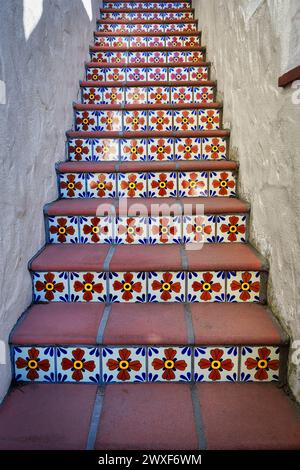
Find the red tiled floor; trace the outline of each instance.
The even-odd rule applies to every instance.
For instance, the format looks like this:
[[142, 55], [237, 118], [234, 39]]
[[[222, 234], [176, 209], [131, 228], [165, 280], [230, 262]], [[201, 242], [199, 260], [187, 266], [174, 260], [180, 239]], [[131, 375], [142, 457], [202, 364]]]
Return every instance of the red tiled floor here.
[[180, 271], [182, 267], [180, 249], [179, 245], [170, 245], [166, 246], [158, 245], [139, 245], [131, 246], [125, 245], [116, 247], [115, 251], [109, 266], [109, 270], [113, 272], [132, 271], [162, 271], [169, 270]]
[[190, 386], [185, 384], [161, 384], [147, 383], [149, 384], [107, 385], [105, 392], [102, 413], [94, 449], [120, 449], [124, 450], [135, 449], [145, 450], [149, 449], [154, 450], [174, 450], [197, 449], [197, 439], [192, 406]]
[[65, 344], [95, 344], [99, 326], [102, 317], [105, 304], [101, 303], [71, 303], [57, 302], [54, 303], [34, 305], [30, 308], [25, 317], [16, 328], [11, 338], [11, 343], [16, 344]]
[[173, 344], [187, 344], [188, 340], [184, 314], [184, 308], [183, 304], [168, 305], [147, 303], [149, 304], [114, 304], [110, 313], [108, 321], [105, 330], [103, 341], [104, 344], [160, 344], [164, 345]]
[[300, 449], [300, 416], [299, 411], [283, 392], [273, 384], [265, 384], [247, 383], [241, 384], [225, 383], [213, 384], [208, 383], [196, 385], [201, 407], [207, 448], [211, 450], [219, 450], [223, 449], [242, 450], [246, 449], [255, 450], [261, 449], [265, 450], [272, 449], [276, 450], [283, 449]]
[[71, 449], [76, 450], [85, 449], [90, 425], [90, 420], [94, 404], [97, 387], [93, 385], [61, 384], [30, 384], [13, 389], [0, 408], [0, 449], [38, 450]]

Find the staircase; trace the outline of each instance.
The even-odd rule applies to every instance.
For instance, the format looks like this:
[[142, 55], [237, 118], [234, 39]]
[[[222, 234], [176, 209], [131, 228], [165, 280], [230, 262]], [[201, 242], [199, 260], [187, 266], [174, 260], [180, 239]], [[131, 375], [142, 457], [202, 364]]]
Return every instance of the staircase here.
[[[180, 448], [273, 448], [296, 448], [299, 444], [300, 424], [292, 405], [279, 387], [286, 385], [288, 339], [266, 305], [268, 264], [249, 243], [249, 205], [237, 196], [238, 163], [230, 159], [229, 144], [230, 132], [222, 127], [222, 103], [217, 100], [217, 83], [210, 79], [210, 66], [190, 1], [144, 2], [104, 2], [85, 70], [85, 79], [80, 84], [81, 102], [73, 104], [74, 128], [67, 132], [67, 160], [56, 163], [59, 198], [44, 207], [46, 244], [29, 263], [33, 292], [33, 303], [21, 318], [11, 335], [11, 348], [16, 390], [28, 383], [38, 382], [33, 392], [58, 402], [61, 395], [88, 393], [87, 422], [98, 414], [100, 426], [89, 432], [87, 448]], [[122, 403], [141, 417], [145, 406], [158, 420], [157, 437], [135, 423], [136, 434], [123, 423], [118, 409]], [[223, 414], [226, 439], [213, 444], [211, 437], [219, 426], [211, 414], [211, 408]], [[227, 422], [248, 422], [247, 438], [232, 435]], [[273, 422], [273, 401], [290, 429], [280, 430]], [[271, 437], [248, 438], [258, 426], [264, 426]], [[172, 415], [170, 427], [176, 430], [174, 435], [159, 418], [164, 411]], [[268, 418], [257, 417], [261, 405], [271, 406]], [[224, 398], [228, 401], [232, 419], [221, 411]], [[146, 405], [152, 400], [161, 403], [155, 410], [149, 410]], [[116, 436], [118, 426], [123, 430], [122, 438]], [[258, 404], [249, 410], [248, 400]], [[180, 416], [174, 417], [184, 404]]]

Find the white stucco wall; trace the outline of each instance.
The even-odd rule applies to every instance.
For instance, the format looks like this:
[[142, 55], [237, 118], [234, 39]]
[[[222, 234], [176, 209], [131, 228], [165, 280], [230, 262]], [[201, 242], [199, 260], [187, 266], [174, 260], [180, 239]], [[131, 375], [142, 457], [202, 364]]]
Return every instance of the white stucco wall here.
[[[95, 0], [0, 0], [0, 144], [1, 166], [1, 256], [0, 341], [7, 343], [8, 336], [17, 319], [31, 301], [31, 282], [26, 263], [44, 243], [43, 205], [57, 197], [54, 163], [65, 158], [65, 131], [72, 126], [72, 101], [76, 100], [79, 88], [79, 80], [83, 79], [84, 69], [83, 64], [88, 58], [88, 47], [92, 40], [92, 33], [95, 28], [100, 2]], [[10, 361], [8, 347], [3, 358], [3, 343], [0, 343], [0, 362], [6, 362], [0, 365], [0, 401], [5, 393], [10, 382]]]
[[[300, 83], [288, 87], [283, 89], [277, 87], [278, 78], [295, 59], [293, 52], [299, 50], [300, 43], [299, 38], [291, 26], [299, 18], [300, 2], [292, 0], [195, 0], [196, 15], [199, 19], [199, 26], [203, 31], [203, 42], [208, 48], [208, 60], [213, 61], [213, 77], [218, 79], [219, 99], [224, 100], [224, 126], [231, 129], [231, 158], [240, 161], [240, 195], [248, 200], [252, 206], [251, 229], [251, 241], [270, 262], [268, 299], [273, 311], [293, 340], [300, 340], [300, 288], [299, 284], [300, 266], [300, 252], [299, 248], [300, 232], [299, 220], [300, 210], [299, 168], [300, 128]], [[289, 384], [295, 396], [300, 400], [300, 366], [289, 363]], [[289, 51], [288, 44], [294, 44], [294, 48]], [[299, 13], [294, 13], [297, 5]]]

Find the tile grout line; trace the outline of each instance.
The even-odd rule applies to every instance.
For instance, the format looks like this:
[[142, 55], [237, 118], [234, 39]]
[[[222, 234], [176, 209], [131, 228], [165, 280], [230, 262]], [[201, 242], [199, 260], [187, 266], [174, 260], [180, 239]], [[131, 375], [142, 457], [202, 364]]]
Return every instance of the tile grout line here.
[[103, 385], [98, 387], [96, 395], [92, 413], [90, 422], [90, 426], [88, 435], [87, 439], [86, 450], [93, 450], [95, 444], [97, 432], [100, 425], [101, 414], [103, 405], [103, 400], [105, 388]]
[[188, 303], [185, 303], [184, 306], [184, 313], [185, 321], [187, 329], [187, 334], [188, 344], [194, 346], [195, 342], [194, 330], [193, 329], [192, 316], [190, 306]]
[[196, 386], [195, 384], [191, 384], [190, 388], [191, 392], [191, 397], [193, 409], [194, 419], [196, 430], [198, 441], [198, 449], [201, 450], [205, 450], [206, 448], [206, 441], [203, 421], [202, 417], [200, 401], [198, 397], [197, 392]]
[[96, 337], [97, 344], [102, 344], [104, 335], [105, 328], [107, 324], [108, 319], [111, 311], [112, 306], [111, 304], [107, 304], [104, 309], [102, 318], [99, 325], [97, 335], [97, 339]]

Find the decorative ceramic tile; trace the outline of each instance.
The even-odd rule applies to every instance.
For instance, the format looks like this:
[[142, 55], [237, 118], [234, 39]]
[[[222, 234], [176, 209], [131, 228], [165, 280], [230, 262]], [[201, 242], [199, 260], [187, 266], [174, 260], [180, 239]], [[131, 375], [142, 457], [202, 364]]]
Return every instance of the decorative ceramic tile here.
[[220, 128], [220, 110], [218, 109], [200, 109], [199, 112], [199, 129], [204, 130], [215, 130]]
[[233, 346], [225, 347], [221, 346], [219, 347], [199, 347], [195, 348], [194, 367], [194, 381], [201, 381], [211, 382], [219, 381], [235, 381], [238, 374], [238, 348]]
[[187, 298], [189, 302], [218, 302], [222, 301], [222, 293], [225, 297], [225, 272], [189, 272], [187, 275], [187, 290], [188, 294]]
[[203, 62], [204, 60], [204, 56], [202, 51], [189, 51], [187, 52], [186, 53], [186, 61], [189, 63], [194, 63]]
[[147, 90], [146, 88], [132, 87], [128, 87], [126, 91], [126, 102], [129, 104], [143, 104], [147, 102]]
[[102, 351], [102, 360], [103, 382], [141, 382], [141, 377], [146, 376], [146, 347], [136, 347], [126, 346], [124, 347], [105, 347]]
[[195, 47], [200, 46], [200, 37], [198, 36], [184, 36], [180, 38], [183, 46], [188, 47]]
[[124, 131], [146, 131], [147, 129], [147, 112], [143, 110], [138, 110], [130, 111], [132, 110], [128, 111], [124, 111]]
[[107, 216], [99, 217], [88, 217], [80, 216], [80, 243], [112, 243], [114, 235], [113, 232], [113, 221], [112, 217]]
[[68, 142], [69, 159], [72, 161], [80, 161], [85, 160], [85, 159], [87, 155], [91, 155], [91, 145], [86, 141], [80, 140], [82, 139], [69, 139]]
[[87, 68], [86, 73], [86, 77], [87, 81], [97, 81], [102, 82], [106, 80], [106, 69], [100, 68]]
[[165, 64], [167, 61], [167, 52], [160, 51], [157, 51], [153, 52], [148, 52], [148, 63], [155, 64]]
[[238, 302], [259, 302], [260, 286], [261, 285], [260, 278], [260, 272], [237, 271], [230, 273], [230, 278], [227, 279], [227, 295], [231, 301]]
[[172, 129], [172, 111], [170, 110], [150, 110], [149, 113], [149, 131], [171, 131]]
[[241, 377], [243, 376], [244, 381], [256, 381], [260, 382], [279, 381], [279, 372], [280, 364], [279, 360], [280, 354], [280, 350], [278, 347], [270, 346], [252, 347], [254, 346], [245, 346], [241, 348]]
[[168, 104], [170, 101], [170, 91], [169, 87], [149, 87], [148, 90], [148, 103], [151, 104]]
[[146, 302], [146, 274], [142, 272], [125, 272], [117, 273], [109, 272], [109, 302]]
[[221, 159], [226, 159], [226, 140], [225, 138], [215, 137], [212, 137], [208, 138], [203, 138], [202, 141], [202, 150], [203, 158], [206, 159], [218, 160]]
[[57, 348], [57, 376], [59, 382], [92, 383], [100, 383], [100, 355], [99, 348], [95, 347], [78, 347], [72, 346], [70, 347], [61, 347]]
[[156, 160], [160, 161], [165, 160], [174, 160], [174, 140], [171, 138], [148, 138], [148, 160]]
[[192, 81], [204, 81], [208, 80], [209, 77], [208, 72], [208, 67], [190, 67], [190, 73], [189, 80]]
[[175, 138], [175, 160], [197, 160], [201, 159], [201, 138], [184, 138]]
[[146, 243], [147, 239], [147, 221], [145, 217], [118, 217], [116, 224], [116, 243], [133, 244]]
[[13, 349], [14, 356], [15, 378], [16, 381], [36, 382], [55, 382], [55, 348], [51, 347], [36, 347], [32, 346], [28, 347], [15, 346]]
[[115, 87], [106, 87], [102, 89], [102, 103], [105, 104], [121, 104], [125, 102], [125, 93], [123, 88]]
[[126, 77], [126, 68], [124, 67], [120, 67], [118, 68], [111, 68], [107, 69], [106, 76], [106, 81], [118, 82], [119, 81], [124, 81]]
[[185, 62], [186, 60], [186, 52], [184, 51], [169, 51], [168, 54], [168, 61], [169, 63], [173, 63], [175, 64], [181, 62]]
[[147, 193], [147, 173], [118, 173], [118, 197], [146, 197]]
[[218, 171], [220, 172], [209, 172], [209, 196], [235, 196], [236, 194], [235, 192], [236, 182], [232, 172]]
[[165, 38], [161, 36], [156, 36], [152, 37], [148, 37], [148, 39], [147, 43], [148, 47], [165, 47]]
[[158, 244], [181, 243], [181, 217], [177, 216], [178, 217], [151, 217], [149, 221], [149, 240], [151, 244], [160, 243]]
[[146, 139], [123, 139], [121, 142], [121, 160], [126, 161], [143, 161], [147, 160], [147, 144]]
[[78, 131], [89, 131], [89, 132], [98, 130], [97, 129], [97, 117], [95, 113], [91, 111], [76, 111], [75, 116], [75, 130]]
[[99, 111], [99, 131], [122, 131], [122, 112], [120, 111]]
[[127, 63], [127, 53], [125, 52], [109, 52], [105, 53], [105, 58], [108, 63], [121, 65]]
[[167, 81], [167, 68], [161, 68], [163, 67], [157, 68], [152, 67], [154, 68], [148, 68], [148, 80], [151, 81]]
[[246, 216], [240, 215], [230, 215], [225, 216], [219, 216], [218, 218], [219, 220], [217, 224], [217, 233], [218, 241], [223, 242], [245, 242], [246, 224]]
[[147, 47], [147, 37], [143, 36], [132, 36], [130, 39], [130, 47], [133, 48]]
[[175, 47], [179, 47], [179, 48], [183, 46], [184, 45], [182, 39], [178, 36], [171, 36], [167, 38], [167, 42], [166, 47], [171, 47], [169, 48]]
[[151, 374], [151, 380], [154, 381], [172, 382], [191, 381], [191, 365], [192, 349], [189, 347], [173, 347], [152, 347], [148, 349], [148, 364], [149, 380]]
[[104, 302], [106, 297], [106, 292], [105, 273], [101, 273], [89, 272], [85, 273], [79, 272], [71, 272], [70, 275], [70, 297], [71, 301], [98, 302]]
[[[102, 102], [102, 92], [101, 88], [97, 87], [97, 88], [88, 87], [84, 87], [82, 90], [83, 103], [86, 104], [101, 104]], [[78, 124], [85, 125], [87, 125], [82, 122], [82, 120], [87, 118], [82, 116], [81, 119]]]
[[211, 242], [215, 234], [215, 227], [214, 216], [204, 215], [193, 215], [189, 216], [183, 216], [183, 243], [200, 243]]
[[188, 109], [190, 110], [175, 110], [174, 113], [174, 130], [179, 131], [186, 131], [197, 130], [198, 123], [197, 122], [197, 110], [193, 109]]
[[118, 160], [119, 158], [119, 140], [117, 139], [99, 139], [94, 141], [93, 150], [93, 160], [98, 161], [111, 161]]
[[89, 197], [97, 197], [101, 198], [108, 197], [116, 197], [116, 175], [113, 173], [101, 173], [97, 174], [92, 174], [88, 175], [88, 179], [87, 183], [88, 189], [88, 193]]
[[59, 301], [64, 299], [64, 295], [68, 293], [68, 273], [62, 272], [59, 273], [55, 272], [33, 272], [33, 280], [34, 302], [40, 302]]
[[137, 81], [146, 81], [147, 79], [147, 68], [137, 67], [139, 68], [129, 67], [131, 68], [127, 68], [127, 80], [130, 81], [136, 82]]
[[188, 81], [188, 76], [189, 78], [188, 71], [188, 67], [170, 67], [169, 70], [169, 80], [174, 81]]
[[179, 172], [179, 197], [194, 197], [207, 196], [207, 172]]
[[110, 43], [110, 47], [114, 47], [112, 48], [119, 47], [128, 47], [129, 43], [129, 38], [120, 36], [119, 37], [109, 38], [111, 39]]
[[192, 87], [176, 87], [171, 89], [171, 95], [172, 103], [176, 104], [177, 103], [182, 103], [180, 104], [187, 103], [191, 103], [192, 101]]
[[48, 217], [49, 229], [49, 243], [78, 243], [79, 238], [78, 227], [78, 218], [74, 216], [65, 217]]
[[147, 63], [147, 58], [148, 52], [129, 52], [128, 55], [128, 63], [131, 64], [143, 64]]
[[177, 193], [177, 176], [175, 172], [171, 173], [148, 173], [148, 197], [176, 197]]
[[152, 272], [148, 274], [148, 302], [185, 302], [185, 278], [186, 274], [183, 272]]
[[214, 100], [214, 88], [212, 87], [194, 87], [194, 101], [198, 103], [212, 103]]

